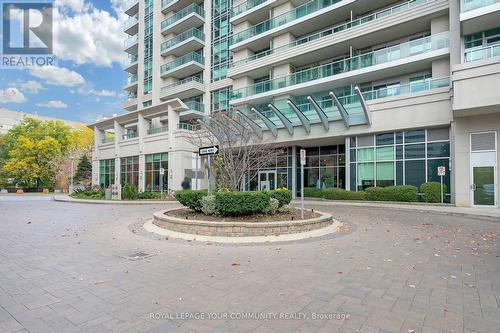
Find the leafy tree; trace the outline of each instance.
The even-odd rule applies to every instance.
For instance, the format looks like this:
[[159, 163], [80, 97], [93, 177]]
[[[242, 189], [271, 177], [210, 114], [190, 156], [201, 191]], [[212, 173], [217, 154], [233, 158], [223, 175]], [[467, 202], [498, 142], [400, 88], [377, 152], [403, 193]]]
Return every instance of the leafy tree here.
[[92, 171], [92, 165], [87, 155], [83, 155], [83, 156], [79, 162], [76, 171], [74, 178], [75, 182], [85, 185], [89, 185], [91, 183]]

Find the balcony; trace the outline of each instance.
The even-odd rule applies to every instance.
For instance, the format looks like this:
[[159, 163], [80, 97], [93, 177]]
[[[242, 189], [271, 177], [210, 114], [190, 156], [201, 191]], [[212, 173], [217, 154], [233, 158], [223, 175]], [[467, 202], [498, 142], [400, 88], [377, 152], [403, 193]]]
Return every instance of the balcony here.
[[196, 52], [192, 52], [187, 54], [168, 63], [164, 64], [160, 67], [160, 74], [162, 78], [170, 77], [181, 78], [193, 75], [203, 70], [204, 68], [204, 59], [202, 55]]
[[138, 14], [135, 14], [137, 15], [131, 17], [124, 22], [123, 25], [123, 29], [125, 33], [132, 36], [137, 34], [138, 32], [139, 23], [138, 18]]
[[114, 137], [106, 137], [101, 140], [101, 144], [109, 144], [114, 143]]
[[500, 43], [498, 44], [481, 47], [466, 50], [465, 53], [464, 61], [466, 62], [470, 62], [488, 59], [496, 57], [500, 57]]
[[162, 133], [168, 132], [168, 126], [162, 126], [160, 127], [151, 127], [147, 130], [147, 134], [150, 135], [152, 135]]
[[176, 97], [181, 99], [187, 99], [205, 93], [205, 86], [202, 79], [198, 77], [194, 76], [195, 77], [189, 77], [185, 79], [169, 84], [161, 88], [160, 95], [160, 100], [167, 100]]
[[128, 38], [128, 39], [124, 41], [124, 51], [130, 54], [137, 54], [138, 52], [138, 35], [135, 35]]
[[129, 93], [128, 99], [124, 102], [122, 106], [123, 108], [124, 109], [128, 111], [134, 111], [138, 109], [138, 105], [137, 94], [135, 93]]
[[200, 29], [196, 28], [191, 28], [161, 44], [161, 55], [166, 56], [171, 54], [177, 56], [178, 56], [194, 51], [198, 50], [204, 46], [204, 33]]
[[[338, 84], [349, 84], [355, 75], [357, 81], [369, 81], [389, 75], [394, 72], [394, 68], [406, 66], [411, 70], [427, 67], [431, 64], [433, 60], [449, 54], [449, 32], [442, 33], [400, 44], [331, 63], [297, 72], [289, 75], [261, 82], [242, 88], [233, 90], [231, 100], [238, 100], [233, 103], [246, 102], [250, 97], [259, 95], [266, 97], [279, 94], [283, 94], [302, 90], [308, 94], [326, 85], [331, 86], [333, 80]], [[424, 66], [419, 66], [417, 62], [424, 62]]]
[[126, 133], [122, 135], [122, 139], [124, 140], [128, 140], [133, 139], [138, 137], [138, 132], [136, 131], [133, 131]]
[[[280, 5], [286, 2], [286, 0], [248, 0], [246, 1], [236, 5], [235, 6], [233, 1], [233, 6], [231, 10], [230, 23], [236, 25], [246, 21], [251, 24], [256, 24], [265, 20], [269, 18], [269, 13], [272, 8]], [[299, 5], [309, 0], [292, 0], [293, 5]]]
[[190, 4], [193, 3], [200, 4], [204, 2], [201, 0], [162, 0], [162, 7], [161, 9], [164, 14], [168, 14], [168, 12], [174, 11], [178, 11]]
[[[421, 16], [441, 11], [448, 8], [448, 3], [444, 1], [424, 0], [409, 1], [387, 8], [369, 14], [302, 37], [282, 46], [256, 53], [246, 58], [235, 60], [231, 65], [228, 76], [233, 77], [249, 71], [254, 71], [294, 57], [303, 59], [309, 62], [316, 60], [311, 58], [317, 56], [312, 52], [317, 51], [335, 53], [339, 49], [344, 49], [355, 44], [354, 36], [361, 38], [368, 34], [373, 34], [378, 33], [379, 36], [383, 35], [384, 41], [387, 39], [386, 35], [390, 29], [395, 30], [396, 25], [407, 22], [413, 25], [412, 21], [416, 20]], [[367, 24], [366, 29], [352, 29]], [[259, 60], [259, 64], [250, 64], [257, 60]], [[399, 32], [394, 31], [394, 39]], [[394, 18], [389, 20], [385, 18], [389, 18], [393, 16]], [[375, 35], [373, 39], [378, 39]], [[415, 29], [411, 27], [407, 29]]]
[[480, 8], [492, 5], [498, 3], [500, 3], [500, 0], [461, 0], [460, 3], [460, 10], [462, 13]]
[[196, 131], [201, 129], [201, 126], [199, 125], [194, 125], [190, 123], [180, 122], [178, 125], [178, 129], [183, 130], [192, 131]]
[[124, 5], [125, 14], [131, 16], [137, 14], [139, 9], [139, 0], [127, 0], [125, 6]]
[[204, 9], [199, 5], [193, 3], [172, 15], [166, 19], [161, 23], [161, 31], [163, 34], [172, 33], [179, 34], [184, 31], [192, 27], [196, 27], [202, 25], [204, 22]]
[[138, 75], [136, 74], [132, 74], [134, 75], [129, 75], [126, 81], [124, 88], [124, 90], [131, 91], [137, 90], [138, 80]]
[[123, 69], [127, 72], [133, 74], [137, 73], [138, 65], [138, 54], [132, 55], [129, 54], [127, 59], [124, 60], [123, 65]]

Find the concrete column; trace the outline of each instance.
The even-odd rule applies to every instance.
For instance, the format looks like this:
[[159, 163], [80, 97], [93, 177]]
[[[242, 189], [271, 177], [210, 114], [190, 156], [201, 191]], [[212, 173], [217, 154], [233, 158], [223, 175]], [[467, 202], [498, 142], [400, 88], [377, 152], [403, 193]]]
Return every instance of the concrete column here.
[[138, 116], [138, 125], [137, 123], [138, 131], [139, 149], [139, 153], [142, 153], [144, 150], [144, 145], [143, 141], [147, 134], [149, 123], [147, 119], [145, 119], [143, 115], [139, 113]]
[[460, 14], [459, 1], [449, 1], [449, 19], [450, 41], [450, 64], [451, 70], [453, 70], [453, 66], [461, 63], [462, 58], [461, 53], [462, 46], [461, 45], [461, 35]]
[[92, 160], [92, 186], [99, 186], [99, 161], [95, 155], [96, 147], [94, 147], [93, 155]]
[[145, 155], [141, 153], [139, 156], [139, 183], [138, 188], [139, 192], [144, 192], [145, 190], [145, 178], [146, 180], [145, 173]]
[[94, 147], [96, 147], [95, 152], [97, 158], [98, 152], [97, 146], [101, 144], [102, 140], [104, 137], [104, 132], [96, 126], [94, 126]]
[[[180, 118], [178, 113], [174, 110], [170, 103], [167, 107], [168, 113], [168, 127], [169, 147], [169, 151], [175, 148], [174, 141], [174, 132], [176, 132], [177, 131]], [[169, 159], [170, 161], [170, 157], [169, 155]]]
[[350, 137], [346, 137], [345, 140], [345, 178], [346, 176], [345, 183], [345, 189], [349, 191], [350, 191]]
[[120, 159], [121, 158], [117, 157], [115, 159], [115, 184], [117, 185], [121, 185], [121, 168]]

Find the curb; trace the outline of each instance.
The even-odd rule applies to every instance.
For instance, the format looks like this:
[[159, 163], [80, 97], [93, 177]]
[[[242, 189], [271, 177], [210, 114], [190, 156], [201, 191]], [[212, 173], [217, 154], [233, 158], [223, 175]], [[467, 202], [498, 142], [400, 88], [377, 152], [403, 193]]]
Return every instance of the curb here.
[[68, 196], [54, 196], [53, 199], [54, 201], [63, 202], [86, 204], [121, 205], [147, 205], [170, 204], [180, 204], [176, 201], [160, 201], [146, 200], [124, 201], [100, 200], [79, 199], [75, 199]]

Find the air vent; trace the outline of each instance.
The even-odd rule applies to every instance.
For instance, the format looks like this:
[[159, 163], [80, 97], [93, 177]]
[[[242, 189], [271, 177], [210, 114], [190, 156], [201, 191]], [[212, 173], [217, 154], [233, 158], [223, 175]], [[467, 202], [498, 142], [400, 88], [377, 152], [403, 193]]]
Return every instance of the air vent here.
[[471, 151], [473, 152], [484, 151], [494, 151], [496, 148], [495, 132], [489, 132], [487, 133], [479, 133], [471, 134]]

